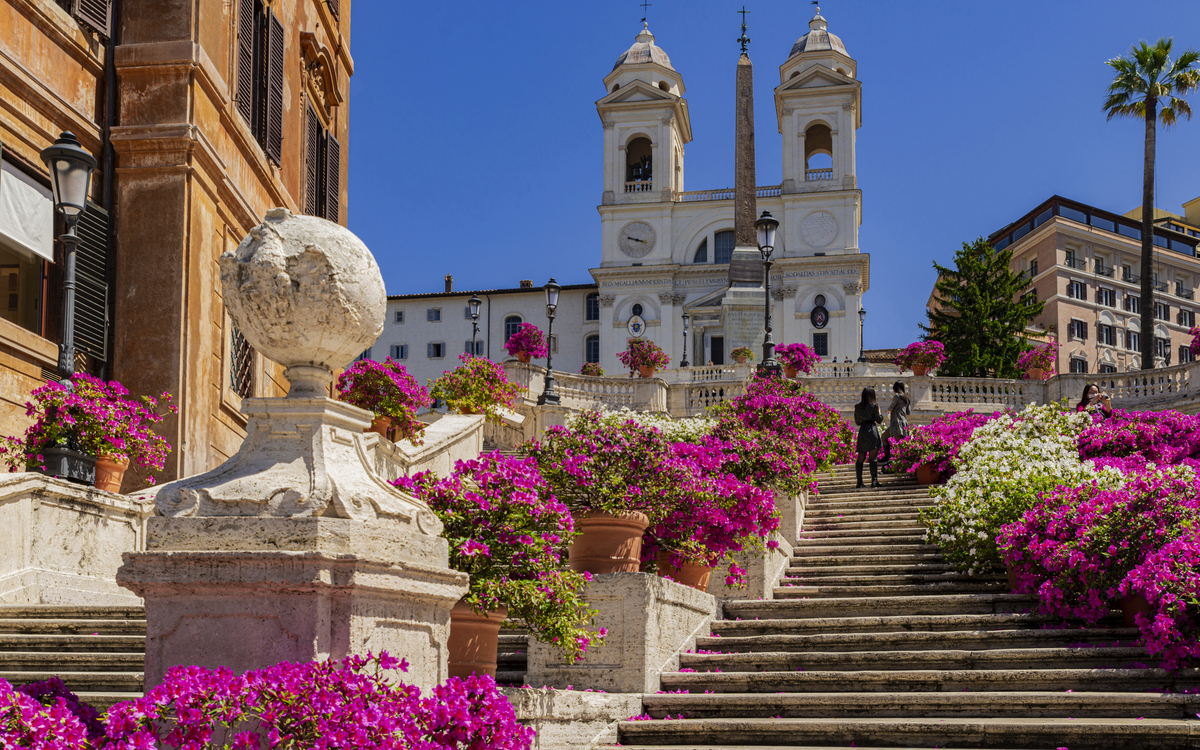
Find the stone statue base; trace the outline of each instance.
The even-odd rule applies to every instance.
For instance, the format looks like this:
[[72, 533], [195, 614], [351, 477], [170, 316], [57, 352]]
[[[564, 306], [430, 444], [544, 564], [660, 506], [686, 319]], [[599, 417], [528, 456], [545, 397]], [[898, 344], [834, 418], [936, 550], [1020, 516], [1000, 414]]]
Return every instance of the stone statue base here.
[[226, 666], [238, 673], [287, 661], [307, 661], [384, 651], [409, 661], [409, 671], [391, 676], [427, 690], [447, 678], [449, 610], [468, 590], [468, 577], [447, 567], [447, 541], [421, 533], [402, 523], [318, 517], [156, 517], [149, 519], [146, 553], [126, 553], [116, 581], [145, 599], [147, 623], [145, 689], [158, 685], [169, 667], [176, 665]]
[[749, 347], [760, 360], [765, 335], [764, 330], [765, 314], [764, 308], [765, 290], [761, 287], [732, 287], [727, 290], [722, 300], [721, 311], [721, 321], [723, 326], [726, 362], [733, 362], [729, 354], [734, 349], [740, 347]]

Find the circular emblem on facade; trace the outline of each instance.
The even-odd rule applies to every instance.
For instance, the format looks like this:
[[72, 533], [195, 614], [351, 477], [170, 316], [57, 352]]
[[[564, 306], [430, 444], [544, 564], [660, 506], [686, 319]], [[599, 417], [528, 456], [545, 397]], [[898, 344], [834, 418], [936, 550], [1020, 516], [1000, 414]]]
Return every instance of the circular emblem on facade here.
[[827, 310], [824, 306], [818, 305], [810, 312], [810, 321], [815, 328], [822, 329], [828, 324], [828, 314]]
[[635, 221], [625, 226], [621, 231], [619, 237], [619, 247], [625, 255], [635, 258], [640, 258], [650, 253], [656, 242], [656, 234], [654, 228], [645, 222]]
[[806, 217], [801, 226], [801, 238], [808, 245], [812, 247], [826, 247], [836, 239], [838, 232], [838, 223], [832, 214], [822, 211], [817, 211]]
[[822, 294], [817, 294], [814, 299], [814, 306], [819, 307], [824, 307], [826, 303], [826, 297]]
[[635, 338], [640, 338], [644, 335], [646, 328], [645, 322], [640, 315], [633, 315], [628, 321], [627, 325], [629, 334]]

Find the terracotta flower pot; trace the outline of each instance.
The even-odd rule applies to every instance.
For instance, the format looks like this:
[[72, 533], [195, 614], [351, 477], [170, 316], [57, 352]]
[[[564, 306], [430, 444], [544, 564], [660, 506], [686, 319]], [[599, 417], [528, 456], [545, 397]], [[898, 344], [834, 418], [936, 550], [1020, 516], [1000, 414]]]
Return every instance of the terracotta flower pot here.
[[575, 517], [576, 527], [580, 533], [569, 547], [569, 566], [572, 570], [597, 574], [639, 571], [643, 533], [649, 524], [649, 518], [644, 514], [636, 511], [617, 515], [601, 512], [591, 511]]
[[798, 374], [798, 368], [788, 365], [784, 365], [784, 374], [787, 379], [795, 379]]
[[449, 677], [467, 678], [472, 674], [495, 676], [497, 667], [498, 634], [502, 623], [507, 616], [507, 607], [482, 615], [476, 612], [461, 599], [451, 610], [451, 624], [447, 648], [449, 657]]
[[648, 378], [652, 377], [655, 371], [655, 367], [651, 365], [643, 365], [639, 367], [639, 374], [641, 378]]
[[738, 364], [745, 364], [748, 358], [745, 356], [738, 356], [734, 357], [734, 361]]
[[528, 352], [517, 352], [516, 356], [519, 362], [523, 364], [526, 364], [530, 362], [531, 356]]
[[912, 367], [913, 374], [916, 376], [923, 376], [927, 375], [928, 371], [928, 367], [924, 365], [914, 364]]
[[925, 463], [917, 467], [916, 475], [918, 483], [923, 485], [936, 484], [942, 483], [941, 475], [931, 464]]
[[1041, 368], [1031, 368], [1026, 371], [1026, 378], [1030, 380], [1043, 380], [1045, 377], [1045, 370]]
[[375, 433], [385, 438], [388, 438], [392, 423], [391, 417], [377, 416], [373, 420], [371, 426], [364, 431], [364, 433]]
[[95, 479], [94, 486], [98, 489], [119, 494], [124, 475], [129, 466], [129, 459], [119, 460], [111, 456], [97, 456], [95, 466]]
[[1134, 595], [1121, 598], [1119, 602], [1123, 617], [1126, 627], [1137, 627], [1136, 614], [1140, 613], [1149, 618], [1153, 619], [1153, 609], [1145, 597], [1141, 594]]
[[703, 592], [707, 592], [712, 567], [689, 563], [684, 563], [680, 569], [671, 565], [669, 552], [659, 551], [657, 555], [658, 575], [664, 577], [669, 577], [680, 584], [694, 588]]
[[1012, 566], [1006, 563], [1005, 567], [1006, 569], [1008, 586], [1010, 591], [1014, 593], [1016, 592], [1018, 581], [1016, 572], [1012, 567]]

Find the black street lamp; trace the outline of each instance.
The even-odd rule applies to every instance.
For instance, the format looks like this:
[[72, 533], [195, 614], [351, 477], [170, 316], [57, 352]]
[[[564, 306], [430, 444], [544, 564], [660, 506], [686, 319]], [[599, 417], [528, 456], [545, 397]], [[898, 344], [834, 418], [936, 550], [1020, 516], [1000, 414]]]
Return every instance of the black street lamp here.
[[776, 241], [776, 233], [779, 223], [768, 211], [764, 211], [755, 224], [759, 250], [762, 256], [764, 268], [765, 300], [763, 359], [758, 369], [759, 374], [775, 376], [782, 374], [782, 368], [774, 358], [774, 343], [772, 337], [770, 284], [770, 274], [772, 263], [771, 257]]
[[65, 217], [66, 232], [58, 238], [64, 244], [65, 270], [61, 340], [59, 348], [58, 373], [64, 384], [70, 387], [70, 380], [74, 373], [75, 348], [74, 343], [74, 322], [76, 275], [76, 251], [79, 240], [76, 234], [76, 224], [85, 210], [91, 173], [97, 167], [97, 160], [81, 147], [80, 143], [71, 132], [63, 132], [55, 143], [42, 151], [40, 155], [50, 172], [55, 206]]
[[555, 392], [552, 364], [552, 348], [553, 338], [552, 329], [561, 288], [552, 277], [544, 287], [546, 295], [546, 311], [549, 323], [547, 334], [547, 370], [545, 378], [544, 390], [537, 400], [537, 405], [552, 404], [557, 406], [560, 402], [560, 396]]
[[858, 312], [858, 316], [860, 321], [860, 355], [857, 361], [863, 363], [867, 362], [865, 355], [863, 332], [866, 312], [861, 306]]
[[478, 330], [478, 322], [482, 301], [477, 295], [473, 295], [468, 301], [469, 313], [472, 320], [472, 351], [471, 353], [472, 357], [478, 356], [477, 336]]
[[690, 367], [689, 363], [687, 360], [687, 345], [689, 329], [690, 317], [688, 313], [684, 312], [682, 316], [683, 332], [683, 356], [679, 367]]

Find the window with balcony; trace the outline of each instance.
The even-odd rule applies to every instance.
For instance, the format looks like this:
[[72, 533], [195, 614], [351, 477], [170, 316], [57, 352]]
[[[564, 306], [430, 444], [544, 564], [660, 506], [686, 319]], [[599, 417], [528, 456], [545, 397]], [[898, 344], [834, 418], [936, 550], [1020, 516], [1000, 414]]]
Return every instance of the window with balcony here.
[[625, 193], [631, 193], [650, 192], [653, 188], [653, 149], [650, 139], [643, 137], [636, 137], [626, 147], [626, 172]]
[[1110, 307], [1116, 307], [1116, 295], [1114, 289], [1101, 288], [1097, 288], [1096, 293], [1096, 303]]
[[804, 144], [805, 154], [805, 181], [833, 180], [832, 147], [832, 134], [830, 128], [822, 123], [814, 123], [805, 132]]
[[1175, 287], [1175, 295], [1181, 298], [1188, 299], [1194, 299], [1194, 294], [1190, 281], [1177, 280]]
[[1140, 283], [1140, 275], [1134, 273], [1132, 267], [1129, 265], [1123, 265], [1121, 278], [1123, 282], [1135, 284]]
[[1105, 257], [1097, 255], [1094, 259], [1094, 273], [1098, 276], [1110, 278], [1114, 277], [1114, 268]]
[[1075, 249], [1069, 249], [1065, 251], [1065, 259], [1064, 264], [1069, 267], [1077, 269], [1084, 269], [1086, 264], [1085, 259], [1077, 257]]

